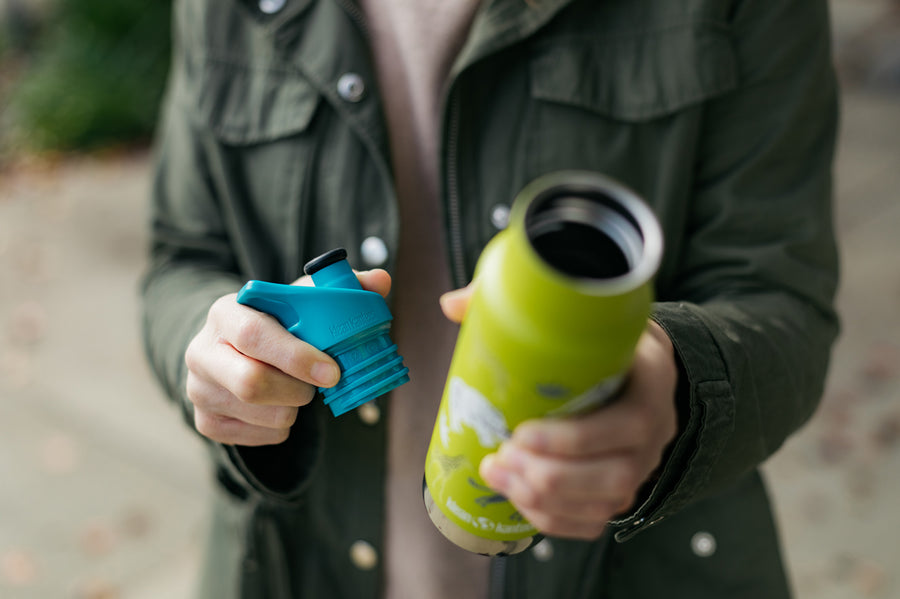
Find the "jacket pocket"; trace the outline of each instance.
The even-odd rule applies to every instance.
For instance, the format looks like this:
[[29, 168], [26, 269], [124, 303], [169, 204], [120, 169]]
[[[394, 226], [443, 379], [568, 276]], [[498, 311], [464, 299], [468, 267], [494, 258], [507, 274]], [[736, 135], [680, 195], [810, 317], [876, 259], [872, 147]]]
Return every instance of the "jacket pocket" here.
[[672, 26], [635, 33], [600, 32], [592, 35], [557, 35], [540, 41], [533, 47], [528, 68], [528, 86], [532, 102], [527, 119], [525, 158], [528, 172], [536, 174], [567, 168], [582, 168], [606, 173], [628, 184], [653, 201], [654, 185], [663, 176], [675, 175], [666, 184], [670, 190], [681, 184], [681, 177], [693, 170], [693, 149], [699, 135], [704, 103], [737, 87], [738, 75], [733, 48], [725, 27], [702, 23]]
[[779, 541], [765, 488], [757, 471], [752, 471], [715, 495], [695, 504], [626, 543], [610, 545], [605, 571], [603, 597], [614, 599], [641, 597], [690, 597], [694, 599], [788, 599], [790, 595], [780, 552]]
[[309, 127], [319, 101], [319, 92], [304, 79], [297, 74], [284, 69], [261, 66], [235, 64], [214, 59], [209, 59], [201, 66], [195, 93], [196, 115], [220, 141], [232, 145], [254, 145], [302, 133]]
[[578, 107], [619, 120], [636, 122], [649, 120], [674, 113], [735, 88], [737, 84], [737, 68], [733, 49], [725, 27], [707, 23], [685, 23], [637, 33], [613, 33], [564, 38], [540, 45], [535, 49], [530, 66], [532, 96], [536, 99]]
[[288, 282], [301, 275], [303, 246], [308, 242], [304, 234], [309, 213], [313, 170], [321, 150], [322, 138], [314, 134], [320, 98], [318, 90], [300, 74], [281, 64], [241, 64], [207, 57], [186, 68], [182, 98], [202, 139], [207, 166], [234, 246], [239, 249], [238, 267], [244, 277], [283, 282]]
[[253, 503], [242, 488], [237, 485], [223, 469], [217, 467], [216, 476], [216, 483], [212, 495], [212, 515], [207, 531], [207, 539], [204, 558], [199, 578], [198, 596], [202, 599], [242, 599], [241, 588], [248, 572], [257, 568], [248, 549], [248, 537], [252, 528]]

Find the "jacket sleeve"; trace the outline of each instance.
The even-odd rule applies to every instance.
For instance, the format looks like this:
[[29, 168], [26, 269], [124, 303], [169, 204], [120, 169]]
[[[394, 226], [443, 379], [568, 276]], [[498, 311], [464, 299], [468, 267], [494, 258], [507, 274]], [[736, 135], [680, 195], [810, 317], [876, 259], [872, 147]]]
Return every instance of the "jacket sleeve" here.
[[[150, 260], [142, 284], [143, 334], [145, 350], [152, 369], [169, 397], [178, 404], [193, 429], [193, 406], [186, 396], [187, 370], [184, 361], [185, 349], [205, 323], [207, 312], [216, 299], [239, 290], [245, 278], [229, 234], [226, 212], [220, 204], [212, 155], [220, 151], [211, 136], [193, 121], [184, 88], [187, 84], [184, 64], [176, 58], [157, 141], [152, 189]], [[258, 493], [276, 500], [295, 501], [303, 491], [319, 452], [319, 415], [308, 409], [292, 430], [289, 439], [283, 445], [260, 448], [240, 448], [210, 442], [219, 480], [239, 494]]]
[[694, 501], [728, 486], [767, 458], [813, 414], [822, 392], [830, 349], [839, 329], [833, 301], [837, 278], [837, 254], [831, 218], [831, 173], [837, 116], [837, 90], [831, 61], [827, 7], [824, 1], [788, 0], [770, 3], [736, 2], [731, 31], [740, 77], [738, 89], [707, 103], [700, 135], [694, 185], [677, 280], [671, 288], [662, 290], [653, 317], [670, 335], [680, 361], [681, 377], [678, 399], [681, 412], [681, 431], [648, 498], [636, 512], [616, 523], [621, 541]]

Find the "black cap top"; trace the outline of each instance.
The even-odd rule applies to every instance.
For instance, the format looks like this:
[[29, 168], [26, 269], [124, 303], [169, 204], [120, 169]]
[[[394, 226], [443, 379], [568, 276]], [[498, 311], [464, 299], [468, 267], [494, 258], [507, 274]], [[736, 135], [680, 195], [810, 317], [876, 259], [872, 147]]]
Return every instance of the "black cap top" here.
[[304, 273], [310, 276], [328, 266], [347, 259], [347, 251], [343, 248], [336, 248], [325, 253], [311, 260], [304, 265]]

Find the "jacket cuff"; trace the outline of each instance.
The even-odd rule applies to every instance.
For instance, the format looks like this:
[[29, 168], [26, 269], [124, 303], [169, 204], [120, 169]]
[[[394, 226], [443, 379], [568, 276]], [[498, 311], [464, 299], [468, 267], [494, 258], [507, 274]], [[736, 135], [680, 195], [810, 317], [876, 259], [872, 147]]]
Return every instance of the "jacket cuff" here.
[[733, 428], [734, 398], [727, 376], [726, 366], [718, 346], [700, 314], [701, 308], [693, 304], [681, 302], [656, 303], [651, 318], [665, 330], [674, 345], [679, 371], [679, 379], [676, 397], [679, 415], [679, 433], [670, 447], [651, 489], [643, 495], [646, 499], [632, 514], [609, 523], [615, 531], [615, 539], [620, 542], [626, 541], [643, 530], [675, 514], [700, 496], [706, 487], [710, 471]]
[[301, 500], [321, 459], [322, 447], [323, 413], [316, 406], [322, 403], [315, 401], [309, 407], [301, 408], [297, 421], [291, 429], [288, 439], [281, 444], [256, 447], [225, 445], [217, 443], [212, 444], [213, 455], [218, 465], [217, 482], [233, 494], [260, 496], [264, 500], [284, 504], [296, 504]]

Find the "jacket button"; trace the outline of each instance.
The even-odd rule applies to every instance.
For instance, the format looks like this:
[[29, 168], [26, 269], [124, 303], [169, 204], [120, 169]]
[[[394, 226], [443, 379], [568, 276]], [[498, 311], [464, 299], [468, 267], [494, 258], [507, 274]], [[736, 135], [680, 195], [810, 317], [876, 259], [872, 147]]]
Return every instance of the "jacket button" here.
[[377, 565], [378, 559], [377, 552], [371, 544], [362, 540], [358, 540], [353, 543], [350, 548], [350, 559], [354, 566], [361, 570], [371, 570]]
[[357, 413], [361, 421], [365, 424], [372, 426], [379, 422], [381, 415], [381, 410], [374, 402], [370, 401], [362, 405], [357, 409]]
[[258, 6], [261, 12], [268, 14], [273, 14], [278, 12], [286, 5], [286, 0], [259, 0]]
[[361, 76], [355, 73], [345, 73], [338, 79], [337, 86], [338, 95], [343, 99], [349, 102], [358, 102], [363, 99], [365, 92], [365, 84]]
[[549, 539], [544, 538], [532, 548], [532, 554], [537, 561], [543, 562], [547, 562], [552, 559], [554, 552], [553, 546]]
[[509, 224], [510, 212], [510, 206], [503, 204], [498, 204], [492, 208], [490, 219], [494, 227], [501, 230], [506, 228]]
[[695, 533], [691, 539], [691, 548], [694, 554], [699, 557], [710, 557], [716, 552], [717, 546], [715, 537], [710, 533], [702, 531]]
[[380, 237], [372, 236], [363, 240], [360, 250], [362, 258], [366, 265], [370, 267], [377, 267], [382, 265], [387, 261], [388, 255], [387, 247], [384, 241]]

